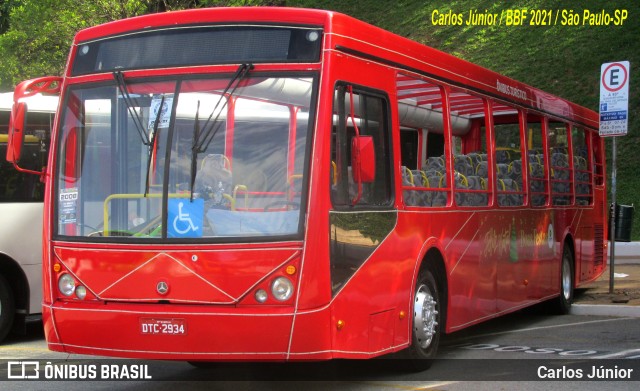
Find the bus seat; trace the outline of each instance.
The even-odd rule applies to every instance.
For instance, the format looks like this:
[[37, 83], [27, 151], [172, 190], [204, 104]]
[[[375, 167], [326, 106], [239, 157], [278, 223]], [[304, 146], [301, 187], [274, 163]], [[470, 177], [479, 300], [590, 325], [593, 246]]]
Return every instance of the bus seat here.
[[486, 161], [481, 161], [477, 165], [475, 174], [480, 177], [483, 178], [488, 178], [488, 162]]
[[587, 170], [587, 163], [586, 159], [580, 156], [574, 156], [574, 167], [579, 170]]
[[[438, 178], [438, 179], [444, 175], [444, 171], [440, 171], [431, 169], [429, 170], [425, 170], [421, 172], [424, 172], [427, 178], [432, 178], [430, 177], [437, 176]], [[431, 179], [428, 180], [433, 183], [431, 180]]]
[[[487, 194], [476, 192], [471, 193], [465, 193], [466, 199], [466, 205], [471, 206], [487, 206]], [[486, 181], [482, 178], [478, 176], [472, 175], [474, 176], [467, 176], [468, 188], [472, 190], [486, 190]]]
[[[405, 166], [401, 166], [402, 174], [402, 183], [403, 187], [412, 187], [421, 186], [421, 177], [414, 174], [414, 172]], [[403, 197], [406, 205], [411, 206], [425, 205], [423, 197], [420, 191], [416, 190], [411, 190], [403, 189]]]
[[533, 178], [543, 178], [544, 176], [544, 168], [542, 164], [535, 162], [531, 162], [530, 160], [529, 168], [530, 176]]
[[[446, 205], [447, 201], [447, 193], [440, 191], [430, 191], [431, 197], [431, 206], [438, 207]], [[427, 177], [431, 188], [440, 188], [444, 187], [445, 178], [443, 181], [444, 175], [434, 175], [436, 176]]]
[[470, 158], [473, 165], [475, 168], [480, 162], [484, 161], [481, 153], [477, 152], [472, 152], [467, 155]]
[[434, 170], [435, 171], [444, 172], [445, 170], [445, 163], [443, 158], [441, 157], [429, 157], [426, 161], [424, 167], [423, 165], [423, 170], [426, 171]]
[[498, 195], [498, 202], [500, 206], [515, 206], [522, 205], [522, 194], [514, 194], [520, 191], [518, 183], [512, 179], [508, 178], [503, 178], [499, 180], [498, 189], [498, 193], [503, 193]]
[[505, 150], [497, 150], [496, 153], [496, 162], [499, 164], [509, 164], [511, 160], [509, 151]]
[[537, 163], [542, 164], [542, 161], [540, 155], [539, 155], [534, 151], [529, 151], [528, 153], [529, 163]]
[[454, 167], [456, 171], [461, 173], [466, 176], [467, 175], [473, 175], [475, 171], [474, 166], [472, 160], [469, 156], [465, 155], [456, 155], [454, 158]]
[[[429, 179], [425, 172], [421, 170], [412, 170], [413, 177], [414, 181], [414, 185], [417, 187], [423, 187], [427, 188], [431, 187]], [[430, 206], [432, 199], [432, 194], [430, 191], [418, 190], [419, 198], [419, 205], [424, 206]]]
[[551, 155], [551, 165], [555, 167], [568, 167], [568, 157], [565, 153], [557, 152], [556, 152]]
[[522, 178], [522, 160], [517, 159], [511, 162], [509, 169], [509, 175], [518, 177]]
[[[469, 184], [467, 176], [457, 171], [454, 173], [455, 177], [455, 189], [469, 189]], [[468, 205], [469, 201], [468, 198], [471, 193], [463, 192], [456, 192], [455, 196], [456, 198], [456, 203], [459, 205]], [[446, 178], [444, 182], [446, 186]]]
[[205, 195], [205, 199], [210, 198], [215, 205], [219, 205], [228, 206], [228, 201], [223, 195], [231, 196], [233, 179], [231, 171], [228, 168], [228, 159], [223, 154], [209, 154], [203, 158], [200, 168], [197, 172], [194, 187], [195, 191]]
[[497, 178], [501, 179], [510, 177], [509, 176], [509, 164], [503, 163], [497, 163], [496, 166], [496, 170]]
[[411, 170], [411, 171], [413, 178], [413, 182], [414, 186], [419, 187], [429, 187], [425, 185], [425, 182], [428, 183], [428, 179], [424, 171], [420, 170]]

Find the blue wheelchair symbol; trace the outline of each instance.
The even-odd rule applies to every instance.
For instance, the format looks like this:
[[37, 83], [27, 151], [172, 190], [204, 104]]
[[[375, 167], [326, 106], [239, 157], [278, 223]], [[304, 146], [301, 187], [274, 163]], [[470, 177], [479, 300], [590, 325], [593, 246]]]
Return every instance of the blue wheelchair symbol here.
[[193, 238], [202, 237], [203, 233], [204, 199], [196, 199], [191, 202], [187, 199], [170, 199], [168, 205], [168, 228], [167, 232], [169, 237], [191, 237]]

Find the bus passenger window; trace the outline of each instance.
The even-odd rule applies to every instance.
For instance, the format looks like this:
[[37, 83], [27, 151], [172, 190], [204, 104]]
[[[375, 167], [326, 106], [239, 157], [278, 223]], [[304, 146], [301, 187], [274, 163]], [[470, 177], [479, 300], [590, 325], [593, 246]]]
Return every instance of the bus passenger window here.
[[529, 114], [527, 117], [527, 144], [529, 183], [530, 199], [531, 206], [543, 206], [547, 204], [548, 199], [547, 197], [548, 183], [545, 176], [545, 164], [543, 144], [543, 134], [542, 129], [543, 119], [538, 116]]
[[549, 122], [548, 129], [548, 142], [551, 176], [551, 185], [552, 201], [553, 205], [571, 205], [572, 187], [573, 189], [571, 166], [569, 159], [567, 124], [559, 122]]
[[603, 149], [604, 151], [603, 139], [599, 137], [597, 132], [587, 132], [590, 136], [590, 144], [592, 155], [592, 165], [593, 169], [594, 179], [595, 186], [604, 186], [604, 158]]
[[587, 143], [588, 135], [584, 129], [572, 127], [572, 140], [573, 156], [575, 183], [576, 204], [581, 205], [589, 205], [593, 202], [592, 191], [592, 185], [593, 172], [592, 161], [589, 157], [589, 148]]
[[[524, 195], [523, 188], [520, 130], [517, 112], [504, 106], [494, 105], [494, 112], [495, 146], [496, 151], [495, 155], [496, 169], [497, 201], [499, 206], [519, 206], [523, 204]], [[507, 108], [504, 114], [500, 113], [500, 108]]]
[[485, 103], [483, 99], [453, 87], [449, 95], [453, 141], [452, 147], [454, 156], [455, 199], [456, 205], [471, 207], [487, 206], [489, 201], [487, 151], [485, 116]]
[[412, 75], [397, 74], [398, 111], [401, 130], [402, 156], [401, 174], [403, 199], [406, 206], [430, 207], [443, 207], [447, 205], [449, 192], [446, 180], [445, 134], [443, 118], [443, 91], [442, 87], [428, 80], [416, 78]]
[[[401, 173], [404, 203], [408, 206], [445, 206], [447, 201], [447, 193], [443, 191], [435, 191], [429, 189], [444, 187], [446, 182], [444, 181], [446, 169], [444, 155], [444, 135], [421, 130], [402, 130], [401, 134], [402, 152], [402, 162]], [[418, 160], [422, 160], [421, 157], [415, 160], [409, 158], [418, 154], [425, 149], [421, 147], [426, 137], [427, 151], [423, 164], [418, 165]]]

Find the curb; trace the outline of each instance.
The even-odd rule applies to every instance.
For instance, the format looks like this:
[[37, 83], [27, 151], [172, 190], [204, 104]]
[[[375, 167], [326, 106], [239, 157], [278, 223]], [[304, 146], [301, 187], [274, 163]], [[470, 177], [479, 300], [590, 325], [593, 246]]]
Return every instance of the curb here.
[[[615, 242], [615, 265], [626, 264], [635, 264], [640, 263], [640, 242]], [[610, 262], [611, 242], [608, 242], [607, 253], [607, 264], [611, 263]]]
[[573, 304], [569, 313], [573, 315], [586, 315], [605, 316], [628, 317], [633, 317], [640, 318], [640, 306], [618, 305], [604, 305], [582, 304]]

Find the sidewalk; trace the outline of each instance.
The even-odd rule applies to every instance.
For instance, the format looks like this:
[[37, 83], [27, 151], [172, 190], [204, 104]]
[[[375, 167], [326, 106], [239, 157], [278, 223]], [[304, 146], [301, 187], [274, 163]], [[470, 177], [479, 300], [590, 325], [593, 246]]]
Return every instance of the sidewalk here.
[[581, 315], [631, 316], [640, 317], [640, 242], [633, 242], [629, 243], [616, 243], [615, 247], [614, 282], [613, 293], [609, 293], [610, 270], [608, 266], [605, 271], [597, 280], [587, 284], [575, 291], [574, 302], [571, 313]]
[[620, 304], [640, 306], [640, 263], [636, 264], [614, 264], [614, 289], [612, 294], [609, 293], [610, 270], [608, 266], [602, 275], [595, 281], [587, 284], [580, 288], [576, 289], [575, 300], [575, 304]]
[[[615, 265], [628, 264], [640, 264], [640, 242], [615, 242]], [[609, 258], [610, 252], [611, 247], [610, 244], [607, 248], [607, 254]]]

